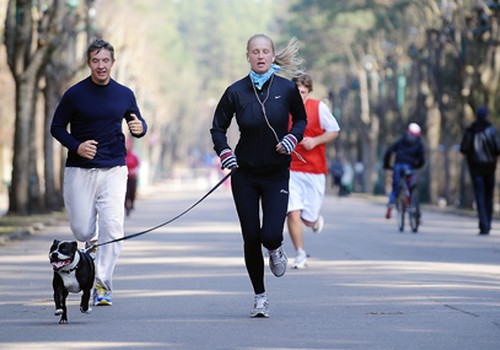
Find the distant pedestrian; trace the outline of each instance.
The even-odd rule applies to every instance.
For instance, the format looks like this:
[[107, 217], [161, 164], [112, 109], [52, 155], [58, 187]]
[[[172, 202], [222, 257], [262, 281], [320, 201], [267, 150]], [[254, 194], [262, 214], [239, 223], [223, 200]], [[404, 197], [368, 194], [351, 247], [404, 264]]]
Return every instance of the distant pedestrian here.
[[363, 162], [359, 161], [354, 164], [354, 170], [355, 176], [354, 174], [353, 189], [351, 189], [355, 192], [364, 192], [363, 175], [364, 177], [364, 166]]
[[134, 208], [137, 190], [138, 176], [140, 166], [140, 162], [139, 157], [134, 150], [133, 146], [134, 144], [132, 139], [128, 137], [127, 142], [127, 148], [126, 163], [128, 171], [127, 184], [126, 196], [125, 203], [126, 216], [130, 216], [131, 212]]
[[[246, 56], [251, 68], [248, 75], [234, 83], [226, 89], [215, 110], [211, 132], [215, 152], [220, 158], [222, 167], [229, 170], [236, 169], [232, 175], [231, 184], [232, 193], [239, 219], [244, 243], [244, 253], [245, 263], [254, 291], [254, 304], [250, 313], [251, 317], [269, 317], [269, 304], [264, 282], [264, 261], [262, 246], [268, 251], [270, 269], [275, 276], [280, 277], [285, 273], [287, 265], [287, 257], [283, 248], [283, 230], [286, 216], [289, 192], [289, 170], [291, 159], [291, 154], [302, 139], [307, 117], [301, 97], [296, 84], [289, 80], [276, 74], [281, 68], [292, 75], [302, 73], [297, 68], [297, 43], [294, 39], [282, 50], [275, 52], [274, 42], [267, 35], [257, 34], [248, 39]], [[226, 133], [234, 117], [238, 125], [240, 136], [234, 152], [228, 142]], [[289, 114], [292, 114], [292, 126], [289, 130]]]
[[352, 189], [353, 185], [354, 177], [355, 176], [353, 167], [349, 161], [345, 159], [344, 158], [343, 165], [343, 169], [344, 169], [342, 177], [341, 176], [340, 187], [339, 196], [343, 197], [348, 196], [351, 194]]
[[340, 196], [341, 188], [341, 179], [344, 172], [342, 159], [339, 157], [335, 157], [335, 158], [331, 163], [329, 167], [329, 171], [331, 175], [332, 185], [332, 189], [333, 189], [337, 188], [339, 196]]
[[488, 235], [491, 229], [493, 213], [493, 201], [495, 185], [495, 174], [497, 162], [497, 158], [500, 153], [500, 138], [496, 129], [488, 119], [488, 111], [486, 107], [479, 107], [476, 112], [476, 119], [465, 131], [461, 142], [460, 151], [466, 156], [467, 162], [472, 180], [478, 213], [479, 227], [479, 235]]

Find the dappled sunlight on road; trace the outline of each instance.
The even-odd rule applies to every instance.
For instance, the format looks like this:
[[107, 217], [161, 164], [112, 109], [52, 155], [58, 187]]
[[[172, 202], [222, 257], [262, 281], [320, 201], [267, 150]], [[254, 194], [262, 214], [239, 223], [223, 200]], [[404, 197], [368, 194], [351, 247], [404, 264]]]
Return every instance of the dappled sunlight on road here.
[[395, 261], [389, 260], [385, 261], [381, 260], [373, 261], [366, 260], [360, 261], [343, 260], [321, 261], [315, 260], [315, 265], [321, 272], [323, 268], [328, 270], [332, 269], [336, 275], [365, 272], [372, 274], [375, 272], [386, 273], [393, 271], [403, 271], [407, 273], [418, 272], [462, 273], [476, 276], [481, 275], [487, 276], [492, 275], [500, 280], [500, 270], [498, 265], [494, 264], [478, 264], [456, 263], [431, 262], [413, 261]]
[[243, 266], [243, 261], [242, 257], [235, 257], [231, 258], [227, 257], [223, 257], [209, 258], [200, 256], [196, 257], [190, 255], [189, 257], [153, 257], [149, 258], [147, 257], [133, 258], [121, 257], [119, 264], [122, 265], [157, 265], [168, 264], [188, 266], [201, 266], [205, 268], [216, 267], [220, 267]]
[[124, 290], [120, 291], [115, 294], [117, 297], [124, 298], [136, 298], [139, 294], [141, 298], [156, 297], [179, 297], [186, 296], [184, 297], [201, 296], [206, 296], [210, 295], [221, 296], [233, 295], [236, 293], [224, 292], [217, 290], [161, 290], [163, 291], [156, 290], [147, 289], [143, 290]]
[[[226, 225], [214, 222], [199, 222], [195, 225], [185, 226], [179, 226], [183, 224], [180, 222], [173, 226], [165, 226], [153, 231], [147, 234], [171, 234], [184, 233], [207, 234], [214, 234], [212, 233], [223, 234], [230, 233], [239, 235], [239, 226], [237, 223]], [[131, 226], [128, 224], [127, 229], [126, 236], [136, 232], [131, 232]], [[141, 228], [136, 226], [137, 232], [141, 232], [149, 228]]]
[[44, 350], [49, 349], [53, 350], [64, 349], [68, 350], [77, 349], [77, 350], [86, 349], [92, 350], [93, 349], [136, 349], [153, 348], [164, 349], [176, 345], [163, 342], [159, 343], [160, 342], [112, 342], [96, 341], [88, 340], [90, 341], [59, 342], [61, 341], [43, 342], [44, 343], [36, 342], [37, 343], [29, 342], [20, 342], [5, 344], [0, 344], [0, 350], [18, 350], [24, 350], [28, 349], [33, 350]]

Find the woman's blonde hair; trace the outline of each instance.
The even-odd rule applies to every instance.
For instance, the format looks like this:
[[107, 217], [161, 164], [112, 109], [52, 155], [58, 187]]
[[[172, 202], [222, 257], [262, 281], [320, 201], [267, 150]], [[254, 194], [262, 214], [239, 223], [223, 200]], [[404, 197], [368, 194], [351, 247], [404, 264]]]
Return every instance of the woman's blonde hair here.
[[275, 54], [275, 58], [274, 63], [281, 67], [284, 72], [292, 78], [298, 77], [305, 74], [303, 67], [304, 60], [298, 56], [299, 46], [299, 42], [296, 37], [292, 37], [287, 46], [277, 52], [276, 52], [274, 43], [271, 38], [264, 34], [256, 34], [249, 38], [247, 45], [247, 51], [249, 50], [250, 44], [254, 39], [259, 38], [264, 38], [271, 43], [272, 49]]

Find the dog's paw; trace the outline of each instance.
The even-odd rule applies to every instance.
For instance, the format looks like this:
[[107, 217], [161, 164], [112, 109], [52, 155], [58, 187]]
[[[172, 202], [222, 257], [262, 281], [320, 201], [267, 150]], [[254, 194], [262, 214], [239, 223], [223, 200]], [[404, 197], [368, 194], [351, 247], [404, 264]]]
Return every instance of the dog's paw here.
[[68, 320], [63, 318], [61, 318], [59, 322], [59, 324], [68, 324]]
[[89, 306], [87, 310], [86, 310], [81, 307], [80, 309], [81, 313], [91, 314], [90, 313], [92, 312], [92, 308], [90, 307]]
[[63, 309], [56, 309], [54, 313], [55, 316], [58, 316], [63, 314]]

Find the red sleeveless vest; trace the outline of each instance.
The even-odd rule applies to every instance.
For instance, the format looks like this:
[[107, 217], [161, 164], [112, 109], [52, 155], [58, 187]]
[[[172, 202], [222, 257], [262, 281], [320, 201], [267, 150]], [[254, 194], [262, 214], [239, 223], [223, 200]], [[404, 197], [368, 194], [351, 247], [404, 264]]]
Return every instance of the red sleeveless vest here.
[[[295, 149], [305, 160], [308, 163], [305, 163], [298, 158], [293, 152], [292, 157], [291, 170], [308, 173], [323, 174], [327, 174], [328, 172], [326, 157], [326, 144], [317, 145], [313, 150], [308, 151], [299, 143]], [[307, 116], [307, 125], [303, 137], [315, 137], [324, 133], [324, 130], [320, 127], [319, 106], [320, 100], [312, 99], [307, 99], [305, 103], [305, 108]]]

